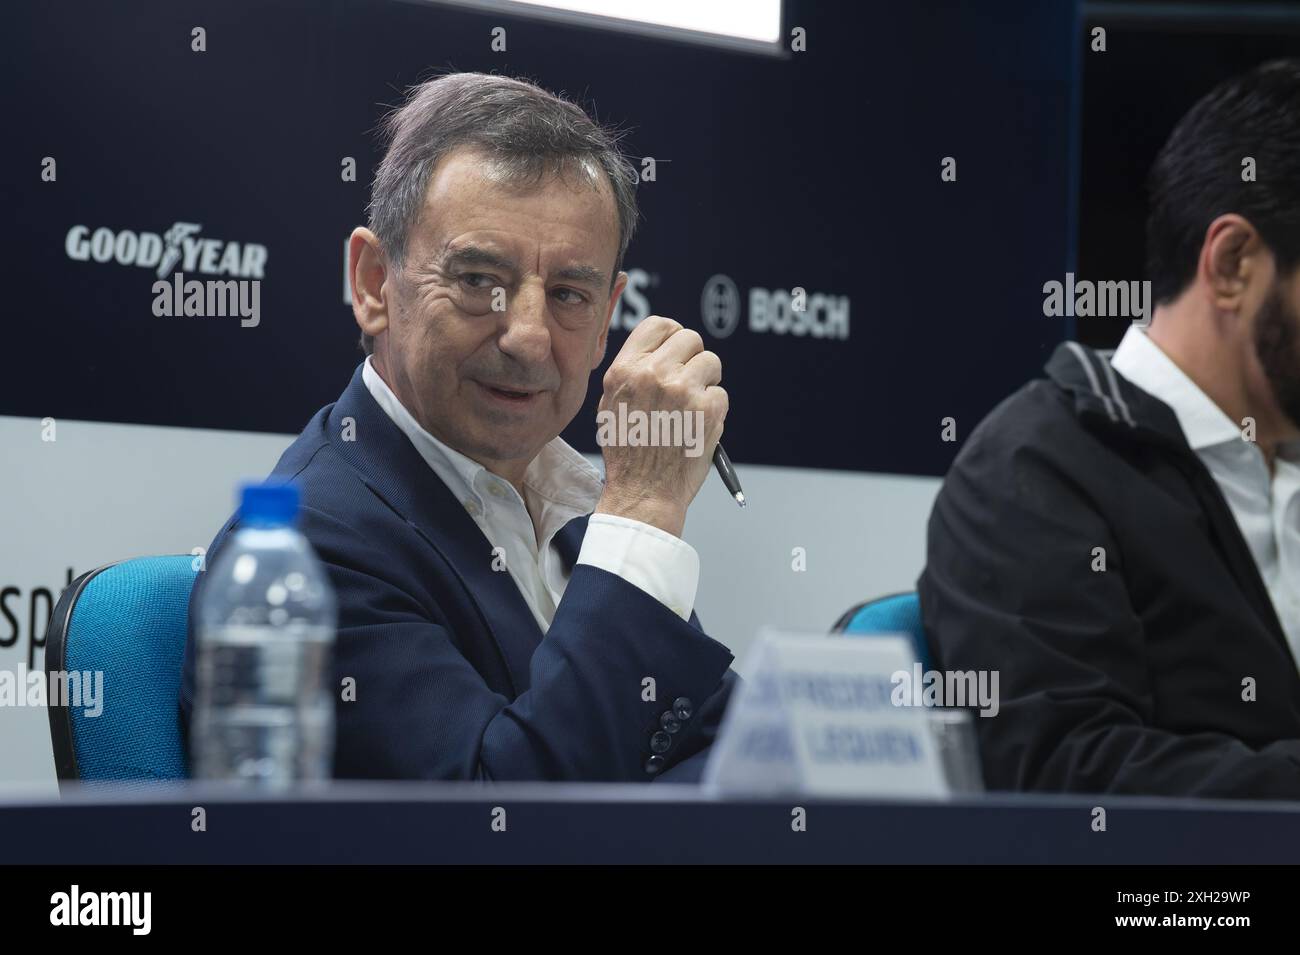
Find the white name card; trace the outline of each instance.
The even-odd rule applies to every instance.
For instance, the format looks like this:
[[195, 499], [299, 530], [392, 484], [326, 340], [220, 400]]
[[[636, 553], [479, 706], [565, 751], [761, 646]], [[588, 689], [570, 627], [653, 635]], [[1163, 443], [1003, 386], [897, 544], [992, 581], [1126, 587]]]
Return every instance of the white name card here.
[[910, 670], [915, 658], [908, 637], [896, 635], [861, 637], [813, 635], [763, 630], [742, 669], [748, 674], [726, 711], [704, 773], [702, 785], [718, 794], [803, 793], [819, 795], [945, 797], [950, 792], [924, 707], [895, 704], [893, 674]]

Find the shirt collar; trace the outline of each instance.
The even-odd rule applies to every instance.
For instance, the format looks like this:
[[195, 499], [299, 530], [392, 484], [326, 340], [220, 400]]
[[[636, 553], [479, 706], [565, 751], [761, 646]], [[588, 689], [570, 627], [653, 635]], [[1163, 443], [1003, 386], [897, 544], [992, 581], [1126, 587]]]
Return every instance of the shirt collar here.
[[558, 436], [545, 445], [526, 470], [524, 482], [525, 487], [551, 503], [574, 510], [578, 514], [589, 513], [594, 509], [604, 489], [604, 485], [600, 472], [577, 451]]
[[[512, 489], [507, 481], [492, 474], [482, 465], [436, 438], [419, 424], [373, 367], [373, 356], [367, 356], [362, 372], [363, 382], [381, 408], [407, 436], [425, 461], [462, 502], [472, 500], [482, 508], [484, 494], [494, 483]], [[534, 492], [545, 501], [573, 511], [575, 517], [593, 510], [603, 490], [600, 472], [558, 435], [545, 445], [525, 470], [525, 489]]]
[[1131, 324], [1111, 360], [1112, 367], [1133, 384], [1165, 403], [1173, 410], [1190, 448], [1194, 451], [1232, 441], [1241, 441], [1242, 430], [1149, 337], [1142, 328]]

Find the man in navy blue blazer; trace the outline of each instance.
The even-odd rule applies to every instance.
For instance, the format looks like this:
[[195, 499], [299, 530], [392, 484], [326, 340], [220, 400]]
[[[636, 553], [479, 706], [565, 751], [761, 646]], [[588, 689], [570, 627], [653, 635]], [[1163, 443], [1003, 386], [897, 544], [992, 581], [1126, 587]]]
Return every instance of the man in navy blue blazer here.
[[[727, 410], [719, 360], [694, 332], [656, 315], [639, 322], [604, 376], [600, 413], [607, 422], [658, 422], [667, 441], [622, 426], [601, 429], [605, 478], [558, 436], [583, 405], [590, 375], [604, 359], [611, 316], [628, 278], [620, 268], [636, 222], [635, 170], [618, 151], [615, 137], [578, 108], [528, 82], [480, 74], [448, 74], [417, 87], [385, 123], [388, 147], [373, 184], [368, 227], [353, 231], [349, 259], [353, 306], [366, 357], [337, 401], [321, 409], [282, 456], [271, 478], [296, 482], [302, 494], [299, 527], [327, 568], [340, 608], [334, 663], [336, 686], [351, 678], [355, 698], [336, 704], [335, 777], [508, 780], [631, 781], [696, 779], [735, 680], [728, 649], [703, 633], [693, 608], [700, 564], [681, 537], [687, 509], [706, 478]], [[195, 693], [195, 633], [191, 624], [179, 698], [186, 735]], [[238, 520], [235, 515], [207, 552], [209, 564]]]

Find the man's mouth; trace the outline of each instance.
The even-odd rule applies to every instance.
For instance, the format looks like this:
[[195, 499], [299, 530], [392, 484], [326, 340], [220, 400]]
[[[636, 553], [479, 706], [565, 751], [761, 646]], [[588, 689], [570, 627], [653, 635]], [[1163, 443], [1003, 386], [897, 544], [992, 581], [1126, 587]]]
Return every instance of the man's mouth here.
[[525, 404], [537, 396], [538, 392], [505, 388], [480, 382], [475, 382], [491, 396], [499, 400], [519, 404]]

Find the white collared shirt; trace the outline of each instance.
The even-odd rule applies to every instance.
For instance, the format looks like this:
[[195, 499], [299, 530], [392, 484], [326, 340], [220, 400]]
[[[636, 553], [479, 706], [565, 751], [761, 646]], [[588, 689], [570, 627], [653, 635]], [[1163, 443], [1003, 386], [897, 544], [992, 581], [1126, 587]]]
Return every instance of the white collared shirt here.
[[[381, 408], [407, 436], [426, 463], [460, 501], [494, 549], [484, 555], [484, 563], [509, 572], [544, 634], [549, 628], [570, 576], [553, 542], [557, 532], [574, 518], [593, 512], [604, 488], [600, 472], [558, 436], [544, 446], [525, 471], [523, 498], [512, 484], [434, 437], [418, 423], [376, 371], [368, 355], [362, 373], [364, 383]], [[684, 619], [689, 620], [698, 587], [699, 561], [696, 549], [679, 538], [649, 524], [613, 515], [591, 514], [577, 561], [613, 573], [649, 594]]]
[[1222, 492], [1260, 571], [1294, 655], [1300, 661], [1300, 444], [1279, 445], [1272, 476], [1263, 453], [1253, 441], [1243, 440], [1243, 426], [1233, 422], [1138, 326], [1130, 326], [1112, 358], [1112, 366], [1130, 382], [1172, 407], [1190, 447], [1208, 468]]

